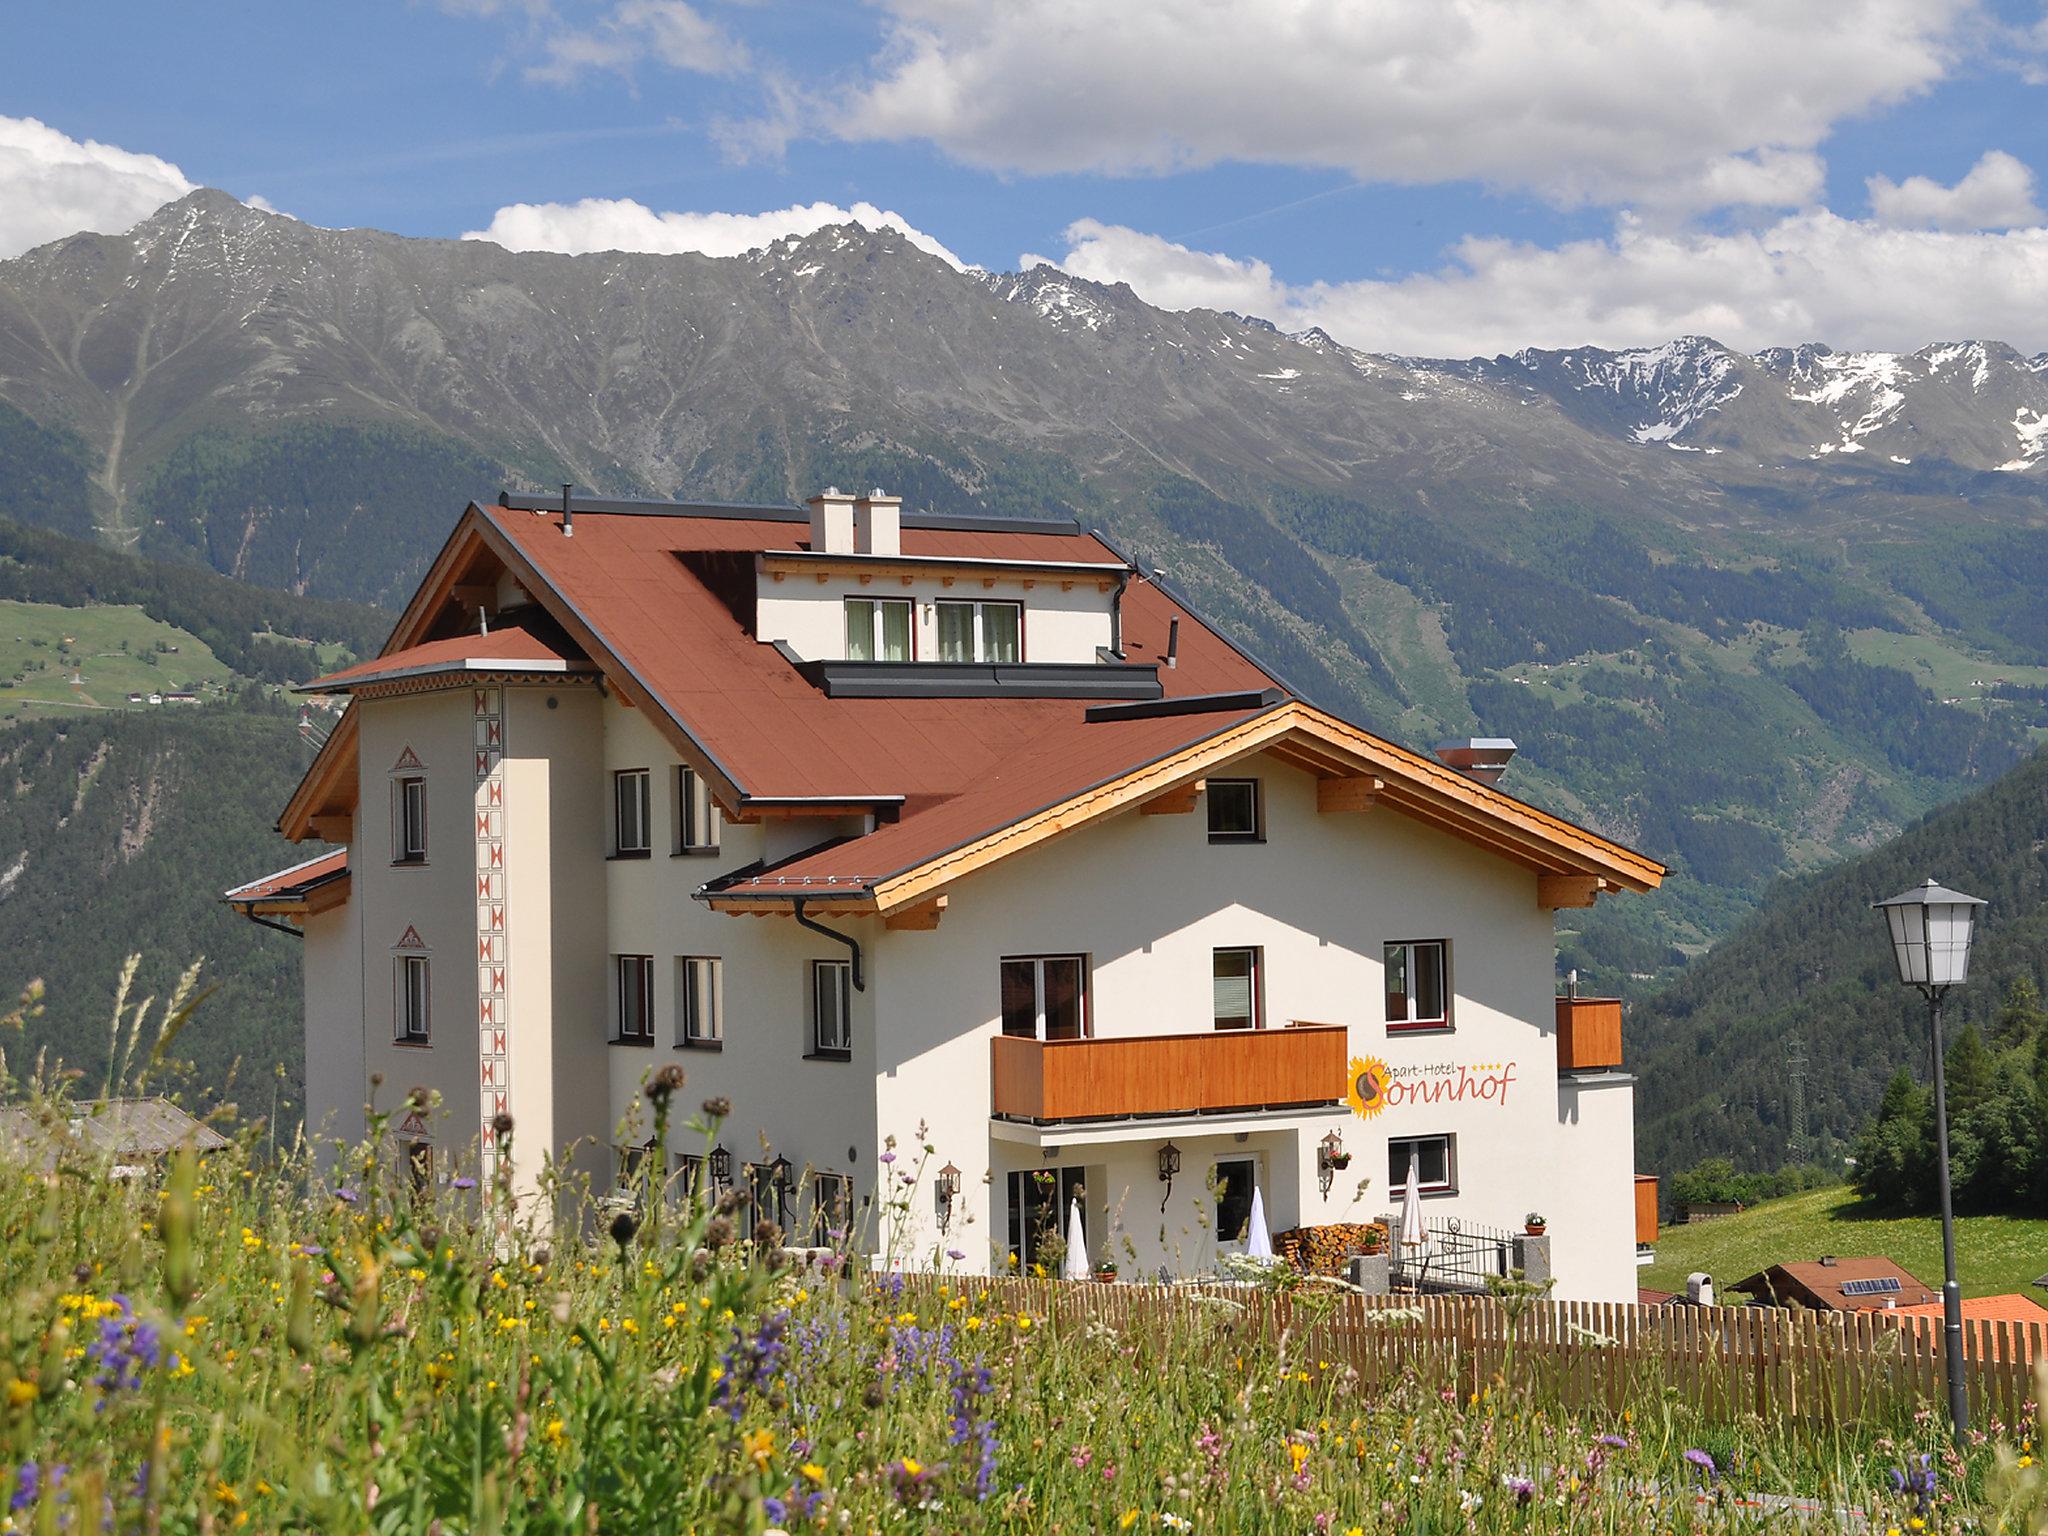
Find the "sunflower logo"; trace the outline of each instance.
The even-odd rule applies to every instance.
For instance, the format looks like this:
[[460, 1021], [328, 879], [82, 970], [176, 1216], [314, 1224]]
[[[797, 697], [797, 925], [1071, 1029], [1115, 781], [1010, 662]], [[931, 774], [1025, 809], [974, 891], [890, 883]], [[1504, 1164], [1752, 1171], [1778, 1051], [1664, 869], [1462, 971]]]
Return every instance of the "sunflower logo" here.
[[1350, 1059], [1345, 1103], [1362, 1119], [1371, 1119], [1387, 1106], [1387, 1092], [1392, 1074], [1386, 1063], [1377, 1057]]

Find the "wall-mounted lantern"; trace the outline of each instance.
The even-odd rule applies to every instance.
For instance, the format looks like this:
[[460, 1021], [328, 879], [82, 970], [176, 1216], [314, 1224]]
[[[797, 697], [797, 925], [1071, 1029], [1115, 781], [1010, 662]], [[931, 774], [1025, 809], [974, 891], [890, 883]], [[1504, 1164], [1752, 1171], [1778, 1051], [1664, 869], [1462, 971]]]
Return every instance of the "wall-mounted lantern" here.
[[1320, 1193], [1325, 1197], [1329, 1195], [1337, 1172], [1348, 1167], [1351, 1160], [1351, 1154], [1344, 1149], [1341, 1134], [1334, 1128], [1324, 1136], [1318, 1144], [1317, 1157], [1317, 1168]]
[[937, 1224], [941, 1233], [947, 1234], [961, 1188], [961, 1171], [950, 1162], [938, 1172], [934, 1188]]
[[1171, 1194], [1172, 1182], [1182, 1169], [1182, 1156], [1179, 1148], [1170, 1141], [1160, 1147], [1158, 1155], [1159, 1180], [1166, 1186], [1160, 1209], [1165, 1212]]
[[707, 1165], [715, 1191], [721, 1192], [730, 1187], [732, 1164], [731, 1153], [720, 1143], [707, 1154]]

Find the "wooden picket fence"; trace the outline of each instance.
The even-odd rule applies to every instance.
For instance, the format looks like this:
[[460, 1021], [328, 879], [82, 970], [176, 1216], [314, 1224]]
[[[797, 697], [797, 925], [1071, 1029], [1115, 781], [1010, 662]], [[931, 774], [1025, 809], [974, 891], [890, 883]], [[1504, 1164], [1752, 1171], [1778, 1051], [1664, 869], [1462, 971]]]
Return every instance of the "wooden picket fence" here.
[[[1504, 1376], [1516, 1394], [1569, 1410], [1615, 1410], [1669, 1393], [1710, 1416], [1849, 1422], [1898, 1422], [1923, 1408], [1945, 1413], [1946, 1383], [1941, 1320], [1742, 1307], [1662, 1307], [1546, 1300], [1510, 1305], [1489, 1296], [1370, 1297], [1318, 1288], [1304, 1296], [1229, 1285], [1160, 1286], [997, 1279], [951, 1282], [1004, 1308], [1043, 1317], [1054, 1329], [1104, 1322], [1121, 1329], [1146, 1329], [1201, 1316], [1230, 1332], [1286, 1342], [1289, 1360], [1311, 1370], [1320, 1362], [1352, 1368], [1367, 1388], [1409, 1378], [1468, 1396]], [[1964, 1351], [1975, 1427], [2032, 1425], [2039, 1367], [2048, 1364], [2048, 1331], [2041, 1324], [1965, 1322]], [[910, 1283], [922, 1290], [945, 1282], [925, 1276]]]

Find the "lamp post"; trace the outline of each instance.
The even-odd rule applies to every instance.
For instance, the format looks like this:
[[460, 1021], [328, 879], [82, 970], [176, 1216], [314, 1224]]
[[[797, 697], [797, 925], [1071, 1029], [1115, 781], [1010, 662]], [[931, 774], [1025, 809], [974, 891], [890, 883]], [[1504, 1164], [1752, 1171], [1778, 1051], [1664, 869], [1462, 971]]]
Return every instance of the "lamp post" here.
[[1960, 1442], [1968, 1424], [1967, 1387], [1963, 1361], [1961, 1297], [1957, 1277], [1949, 1157], [1942, 1008], [1948, 987], [1965, 983], [1977, 909], [1987, 904], [1981, 899], [1943, 888], [1930, 878], [1922, 885], [1873, 906], [1885, 913], [1901, 984], [1916, 987], [1928, 1000], [1932, 1056], [1940, 1206], [1944, 1260], [1944, 1350], [1953, 1436]]

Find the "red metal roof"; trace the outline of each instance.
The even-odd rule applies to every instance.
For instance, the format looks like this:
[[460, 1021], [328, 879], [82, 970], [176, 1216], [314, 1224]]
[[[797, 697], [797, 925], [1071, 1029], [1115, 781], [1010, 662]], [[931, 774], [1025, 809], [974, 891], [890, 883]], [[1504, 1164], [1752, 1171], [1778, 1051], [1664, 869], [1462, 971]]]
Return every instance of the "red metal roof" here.
[[[1838, 1311], [1901, 1309], [1934, 1300], [1937, 1292], [1885, 1256], [1865, 1256], [1778, 1264], [1729, 1288], [1760, 1297], [1774, 1297], [1779, 1305], [1793, 1304]], [[1896, 1281], [1896, 1289], [1843, 1295], [1844, 1283]]]
[[546, 622], [515, 624], [487, 633], [465, 634], [428, 641], [352, 665], [304, 685], [306, 691], [338, 692], [370, 684], [450, 672], [588, 671], [591, 665]]
[[[485, 507], [482, 514], [733, 782], [751, 799], [902, 797], [901, 818], [860, 839], [808, 854], [739, 892], [796, 896], [864, 886], [1235, 725], [1256, 711], [1245, 709], [1088, 723], [1092, 700], [997, 698], [828, 698], [772, 646], [758, 641], [679, 555], [689, 551], [756, 552], [797, 548], [805, 526], [771, 519], [576, 513], [574, 537], [563, 537], [559, 516]], [[1148, 581], [1131, 581], [1121, 598], [1125, 652], [1134, 663], [1162, 661], [1172, 618], [1181, 617], [1176, 665], [1159, 673], [1167, 699], [1273, 688], [1275, 680]], [[1121, 566], [1119, 554], [1086, 532], [1003, 532], [905, 527], [902, 552], [911, 556], [1083, 562]]]
[[231, 889], [222, 898], [232, 904], [293, 899], [304, 894], [313, 887], [327, 883], [348, 872], [349, 849], [339, 848]]

